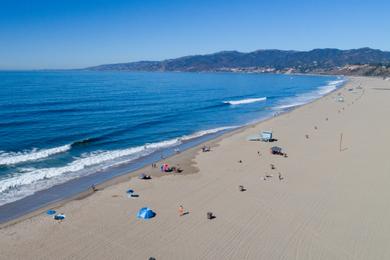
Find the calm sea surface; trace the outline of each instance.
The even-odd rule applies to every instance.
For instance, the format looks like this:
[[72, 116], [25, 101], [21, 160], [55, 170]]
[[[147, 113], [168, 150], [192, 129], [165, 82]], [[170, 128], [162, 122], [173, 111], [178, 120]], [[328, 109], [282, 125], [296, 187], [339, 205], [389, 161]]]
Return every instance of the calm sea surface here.
[[63, 71], [59, 72], [0, 72], [0, 205], [17, 200], [57, 184], [119, 165], [128, 163], [157, 151], [173, 147], [198, 137], [223, 131], [272, 116], [274, 114], [311, 101], [333, 90], [344, 82], [342, 78], [323, 76], [303, 76], [260, 74], [206, 73], [143, 73]]

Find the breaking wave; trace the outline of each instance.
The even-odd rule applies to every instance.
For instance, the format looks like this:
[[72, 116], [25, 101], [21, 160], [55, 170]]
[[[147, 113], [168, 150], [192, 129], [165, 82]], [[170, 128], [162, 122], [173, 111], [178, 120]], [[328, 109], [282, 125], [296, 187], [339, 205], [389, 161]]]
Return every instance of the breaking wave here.
[[268, 98], [266, 97], [263, 97], [259, 98], [252, 98], [239, 100], [223, 101], [223, 103], [233, 105], [237, 105], [253, 103], [258, 102], [264, 101]]
[[298, 95], [294, 97], [290, 97], [282, 99], [278, 104], [278, 105], [273, 108], [275, 110], [284, 110], [289, 109], [303, 105], [313, 101], [335, 90], [346, 82], [346, 79], [342, 78], [338, 78], [337, 80], [330, 81], [324, 86], [318, 87], [316, 90]]
[[[22, 171], [0, 181], [0, 205], [8, 203], [22, 198], [31, 195], [37, 191], [42, 190], [78, 177], [84, 176], [92, 173], [125, 163], [128, 163], [132, 161], [145, 156], [162, 149], [176, 146], [184, 142], [207, 135], [212, 134], [231, 129], [237, 128], [237, 126], [230, 126], [226, 127], [222, 127], [200, 131], [192, 134], [168, 140], [125, 149], [106, 151], [101, 151], [85, 154], [64, 166], [59, 167], [41, 168], [26, 168]], [[68, 151], [72, 145], [66, 145]]]
[[34, 161], [49, 157], [52, 155], [65, 152], [70, 150], [71, 149], [71, 145], [67, 144], [62, 146], [57, 147], [48, 149], [37, 149], [35, 148], [29, 151], [17, 152], [8, 152], [0, 151], [0, 165], [10, 165], [27, 162], [30, 161]]

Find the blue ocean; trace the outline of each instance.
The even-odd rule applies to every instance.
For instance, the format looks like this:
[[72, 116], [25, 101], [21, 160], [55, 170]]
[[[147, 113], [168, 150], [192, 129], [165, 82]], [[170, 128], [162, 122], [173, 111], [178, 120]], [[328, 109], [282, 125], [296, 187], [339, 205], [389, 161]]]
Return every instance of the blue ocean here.
[[253, 122], [268, 118], [297, 106], [310, 102], [335, 89], [343, 83], [344, 79], [339, 77], [326, 76], [220, 73], [140, 73], [118, 72], [62, 71], [0, 72], [0, 206], [12, 202], [62, 183], [88, 175], [109, 170], [119, 165], [130, 164], [134, 161], [179, 145], [210, 134], [222, 133]]

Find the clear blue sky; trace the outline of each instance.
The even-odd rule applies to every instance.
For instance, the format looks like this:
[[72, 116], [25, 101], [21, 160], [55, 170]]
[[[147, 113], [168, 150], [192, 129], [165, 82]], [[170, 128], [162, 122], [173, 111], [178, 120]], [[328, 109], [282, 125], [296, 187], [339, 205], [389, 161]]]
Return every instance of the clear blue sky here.
[[194, 54], [203, 54], [226, 50], [250, 51], [270, 48], [304, 50], [315, 48], [332, 47], [344, 49], [364, 47], [369, 47], [390, 50], [390, 1], [379, 0], [341, 1], [328, 0], [320, 1], [281, 1], [277, 0], [257, 1], [216, 1], [168, 0], [164, 1], [142, 0], [93, 0], [0, 0], [0, 69], [76, 68], [99, 64], [145, 60], [158, 60]]

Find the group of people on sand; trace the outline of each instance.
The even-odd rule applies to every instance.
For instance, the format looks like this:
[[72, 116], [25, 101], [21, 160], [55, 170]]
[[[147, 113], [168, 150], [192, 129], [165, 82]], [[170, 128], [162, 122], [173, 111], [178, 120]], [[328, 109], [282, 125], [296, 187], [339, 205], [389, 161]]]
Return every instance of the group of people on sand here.
[[172, 166], [171, 167], [167, 164], [162, 164], [160, 168], [161, 171], [164, 172], [170, 172], [181, 173], [183, 171], [180, 167]]
[[[273, 177], [273, 175], [272, 174], [268, 174], [268, 173], [263, 177], [263, 181], [264, 179], [265, 181]], [[278, 177], [280, 181], [284, 180], [284, 178], [280, 172], [278, 172]], [[273, 170], [277, 169], [276, 168], [276, 166], [275, 165], [271, 163], [270, 165], [270, 169]], [[258, 152], [257, 152], [259, 156], [260, 154], [259, 150]]]

